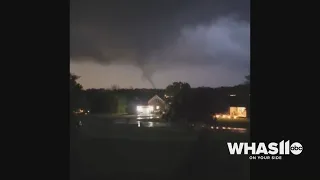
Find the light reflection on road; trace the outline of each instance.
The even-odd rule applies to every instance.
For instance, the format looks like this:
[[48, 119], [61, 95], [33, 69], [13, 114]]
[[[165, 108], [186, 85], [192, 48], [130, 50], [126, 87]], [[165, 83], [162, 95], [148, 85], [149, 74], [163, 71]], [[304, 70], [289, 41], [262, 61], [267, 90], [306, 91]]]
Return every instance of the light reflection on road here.
[[[167, 127], [171, 127], [169, 123], [160, 121], [152, 118], [153, 121], [149, 121], [152, 119], [150, 118], [149, 120], [144, 118], [142, 119], [141, 117], [141, 120], [133, 119], [121, 120], [117, 120], [113, 122], [116, 124], [120, 124], [135, 125], [140, 128], [150, 128]], [[203, 126], [197, 128], [193, 126], [191, 129], [198, 130], [205, 128], [215, 132], [227, 132], [242, 133], [246, 133], [248, 129], [244, 128], [234, 127], [223, 126], [219, 126], [215, 127], [211, 126], [207, 127], [203, 125]]]
[[141, 116], [137, 117], [137, 120], [141, 120], [154, 119], [158, 119], [161, 117], [157, 116]]
[[247, 132], [247, 129], [246, 128], [242, 128], [230, 127], [217, 127], [214, 129], [218, 130], [221, 129], [219, 130], [223, 129], [221, 130], [232, 132], [243, 133]]

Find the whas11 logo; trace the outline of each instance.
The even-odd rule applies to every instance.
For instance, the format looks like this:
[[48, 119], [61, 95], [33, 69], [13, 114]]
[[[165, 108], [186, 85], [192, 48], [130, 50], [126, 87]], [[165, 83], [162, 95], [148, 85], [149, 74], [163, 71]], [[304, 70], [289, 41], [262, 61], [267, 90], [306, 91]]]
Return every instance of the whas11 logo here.
[[[232, 143], [228, 142], [227, 144], [229, 151], [230, 155], [239, 155], [243, 154], [248, 155], [250, 151], [250, 155], [288, 155], [291, 154], [297, 155], [301, 154], [301, 153], [303, 149], [302, 145], [298, 142], [295, 142], [291, 144], [289, 140], [285, 142], [284, 140], [279, 143], [272, 142], [267, 145], [264, 143], [251, 143], [251, 144], [243, 142], [239, 143]], [[263, 159], [271, 159], [270, 156], [264, 157], [266, 156], [263, 157]], [[252, 158], [250, 159], [254, 159], [256, 158]]]

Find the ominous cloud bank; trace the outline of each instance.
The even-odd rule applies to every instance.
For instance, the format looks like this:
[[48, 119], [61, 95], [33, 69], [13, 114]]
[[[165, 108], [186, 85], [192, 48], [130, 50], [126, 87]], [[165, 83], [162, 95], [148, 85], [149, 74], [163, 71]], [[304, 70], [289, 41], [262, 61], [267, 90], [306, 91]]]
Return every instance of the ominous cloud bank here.
[[227, 72], [237, 72], [233, 74], [245, 74], [249, 72], [250, 38], [250, 21], [249, 0], [164, 0], [160, 1], [119, 0], [115, 1], [93, 0], [89, 1], [79, 0], [71, 0], [70, 50], [71, 54], [71, 60], [75, 62], [88, 61], [93, 61], [104, 65], [115, 64], [134, 65], [140, 68], [143, 76], [152, 84], [152, 75], [157, 71], [170, 71], [176, 68], [181, 69], [181, 67], [222, 67]]

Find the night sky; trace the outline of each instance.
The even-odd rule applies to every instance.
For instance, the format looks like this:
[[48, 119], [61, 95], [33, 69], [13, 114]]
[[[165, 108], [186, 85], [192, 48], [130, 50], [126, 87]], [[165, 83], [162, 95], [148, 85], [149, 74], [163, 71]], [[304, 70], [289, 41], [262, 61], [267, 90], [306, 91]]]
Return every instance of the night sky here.
[[131, 87], [138, 88], [153, 88], [152, 82], [156, 88], [163, 88], [175, 81], [187, 82], [193, 87], [205, 86], [212, 87], [235, 85], [244, 82], [244, 76], [249, 74], [250, 64], [250, 0], [126, 0], [71, 0], [70, 17], [70, 71], [82, 77], [78, 81], [86, 88], [109, 88], [113, 83], [125, 88]]

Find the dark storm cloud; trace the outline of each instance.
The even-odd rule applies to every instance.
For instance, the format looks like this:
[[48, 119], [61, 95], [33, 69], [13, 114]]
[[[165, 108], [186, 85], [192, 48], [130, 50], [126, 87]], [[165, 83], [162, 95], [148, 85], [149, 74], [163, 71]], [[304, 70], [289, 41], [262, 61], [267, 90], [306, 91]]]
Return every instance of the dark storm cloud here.
[[135, 0], [118, 0], [114, 1], [98, 0], [71, 0], [70, 27], [70, 43], [71, 60], [75, 61], [88, 60], [92, 60], [104, 64], [133, 64], [139, 67], [143, 72], [143, 76], [151, 82], [151, 78], [153, 71], [176, 66], [180, 66], [197, 65], [201, 66], [216, 65], [223, 65], [229, 68], [241, 70], [249, 68], [249, 42], [250, 26], [249, 21], [250, 17], [249, 4], [250, 0], [156, 0], [143, 1]]

